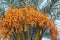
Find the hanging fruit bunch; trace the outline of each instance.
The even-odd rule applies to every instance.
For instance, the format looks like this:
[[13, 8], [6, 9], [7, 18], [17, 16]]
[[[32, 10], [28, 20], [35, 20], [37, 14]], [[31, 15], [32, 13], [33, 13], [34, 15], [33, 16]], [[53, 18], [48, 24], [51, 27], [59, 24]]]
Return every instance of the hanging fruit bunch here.
[[[25, 8], [11, 8], [6, 12], [5, 12], [3, 16], [0, 20], [1, 20], [0, 23], [0, 28], [2, 31], [2, 33], [3, 31], [6, 36], [8, 35], [12, 35], [13, 31], [11, 30], [15, 28], [16, 30], [16, 34], [18, 31], [18, 27], [19, 29], [20, 33], [21, 32], [24, 30], [25, 31], [29, 31], [27, 30], [28, 28], [27, 24], [28, 25], [30, 25], [34, 27], [34, 25], [37, 25], [38, 24], [37, 28], [38, 27], [40, 29], [45, 28], [49, 30], [50, 32], [51, 40], [58, 40], [58, 32], [56, 27], [54, 23], [53, 21], [52, 23], [52, 20], [48, 18], [48, 14], [43, 14], [41, 11], [33, 9], [34, 8], [23, 7]], [[30, 27], [31, 26], [29, 26], [29, 27]]]

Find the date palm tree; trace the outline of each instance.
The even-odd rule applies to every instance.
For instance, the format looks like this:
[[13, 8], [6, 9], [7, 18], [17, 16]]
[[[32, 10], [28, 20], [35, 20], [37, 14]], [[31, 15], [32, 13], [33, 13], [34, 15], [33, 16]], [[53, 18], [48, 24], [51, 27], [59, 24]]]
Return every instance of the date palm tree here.
[[[54, 22], [52, 22], [52, 20], [50, 20], [46, 14], [44, 14], [41, 12], [38, 9], [37, 7], [39, 7], [39, 5], [43, 2], [41, 0], [35, 0], [35, 1], [34, 0], [31, 0], [29, 1], [29, 0], [9, 0], [9, 1], [8, 0], [5, 0], [6, 1], [6, 4], [8, 7], [9, 8], [10, 3], [13, 7], [10, 6], [10, 9], [9, 10], [8, 9], [6, 13], [4, 13], [4, 15], [2, 15], [2, 17], [1, 17], [0, 26], [1, 26], [1, 30], [2, 30], [2, 32], [6, 33], [4, 35], [6, 35], [7, 33], [8, 37], [5, 36], [5, 37], [3, 36], [4, 37], [3, 40], [6, 38], [8, 38], [8, 40], [10, 39], [10, 40], [42, 40], [43, 34], [45, 33], [45, 31], [49, 29], [50, 30], [51, 40], [59, 40], [57, 39], [57, 35], [58, 35], [57, 28], [55, 26]], [[14, 16], [14, 18], [18, 17], [18, 20], [16, 19], [15, 20], [17, 20], [16, 22], [17, 22], [17, 24], [14, 24], [15, 23], [14, 21], [13, 18], [10, 20], [10, 21], [8, 21], [9, 20], [9, 18], [11, 15], [12, 17]], [[26, 19], [27, 21], [26, 22], [24, 21], [26, 17], [26, 15], [29, 15], [27, 18], [29, 18], [29, 20]], [[36, 22], [36, 25], [34, 21], [36, 20], [34, 18], [37, 17], [36, 19], [38, 19], [38, 21]], [[6, 23], [10, 23], [11, 20], [11, 23], [12, 25], [10, 25], [8, 24], [6, 25]], [[35, 12], [40, 13], [40, 14], [36, 14]], [[31, 22], [31, 19], [34, 19], [32, 20], [32, 23], [28, 23]], [[46, 10], [50, 13], [51, 11], [49, 12], [47, 8]], [[19, 20], [20, 17], [23, 19]], [[42, 19], [42, 21], [39, 22], [39, 20], [41, 20]], [[20, 24], [20, 26], [15, 26]], [[51, 8], [51, 7], [49, 7], [50, 5], [49, 5], [48, 8]], [[29, 16], [32, 18], [30, 19]], [[19, 11], [19, 10], [22, 10], [22, 11]], [[30, 14], [29, 14], [29, 11], [30, 11]], [[39, 17], [37, 15], [40, 15]], [[36, 4], [35, 2], [37, 2]], [[33, 5], [32, 3], [34, 3]], [[43, 10], [45, 10], [45, 8]], [[24, 11], [25, 9], [26, 11]], [[20, 12], [22, 12], [22, 14]], [[8, 19], [6, 17], [8, 17]], [[3, 28], [2, 26], [4, 26]], [[3, 31], [4, 29], [5, 31]], [[47, 3], [50, 4], [50, 3]], [[13, 14], [10, 14], [13, 13]], [[19, 17], [18, 14], [19, 14]], [[36, 17], [35, 14], [36, 14]], [[35, 17], [32, 16], [35, 16]], [[4, 22], [7, 21], [7, 22]], [[18, 23], [21, 22], [21, 23]], [[3, 25], [2, 25], [3, 22]], [[26, 2], [26, 1], [28, 1]], [[10, 13], [10, 12], [12, 12]], [[41, 18], [40, 17], [41, 16]], [[47, 18], [45, 19], [45, 18]], [[49, 24], [51, 24], [49, 25]], [[41, 2], [40, 1], [41, 1]], [[35, 5], [36, 5], [36, 6]], [[46, 5], [47, 6], [47, 5]], [[52, 6], [52, 5], [51, 5]], [[22, 9], [21, 9], [22, 8]], [[30, 9], [30, 10], [29, 9]], [[42, 10], [42, 9], [41, 9]], [[50, 10], [50, 9], [49, 9]], [[12, 10], [12, 11], [11, 11]], [[15, 14], [14, 14], [15, 13]], [[28, 14], [27, 14], [28, 13]], [[16, 14], [16, 15], [15, 14]], [[15, 16], [14, 16], [15, 15]], [[16, 17], [15, 17], [16, 16]], [[38, 18], [39, 18], [39, 19]], [[46, 22], [45, 22], [46, 21]], [[5, 24], [4, 23], [5, 23]], [[53, 31], [54, 30], [54, 31]], [[54, 34], [54, 35], [53, 34]]]

